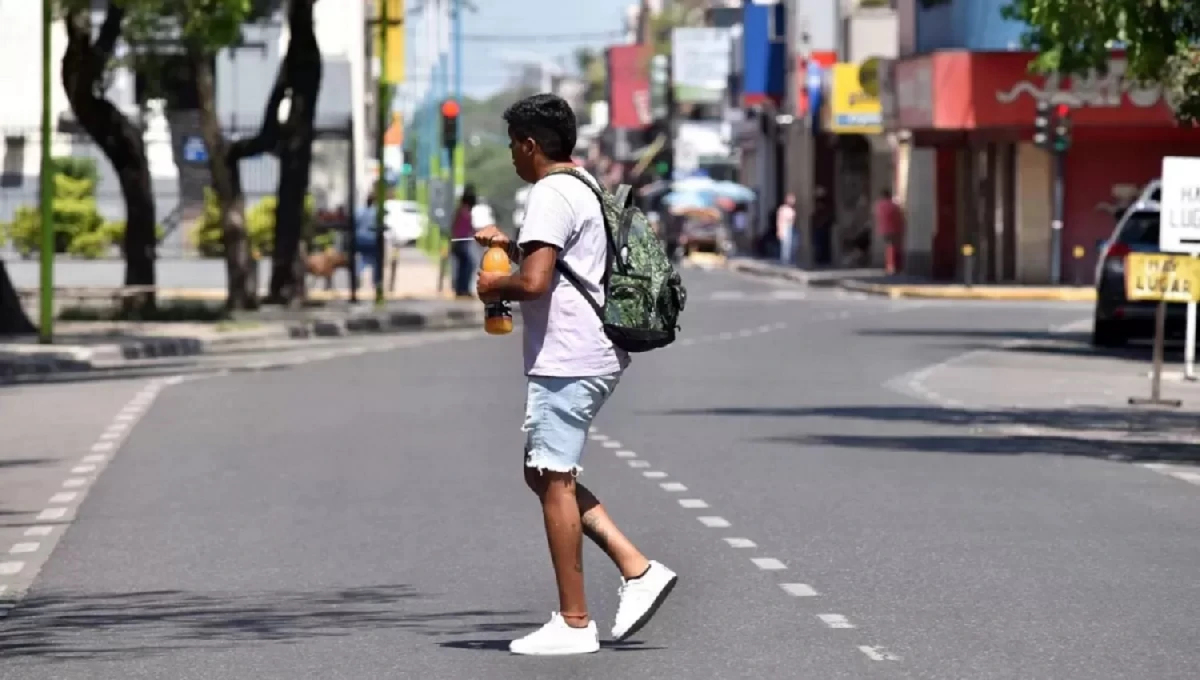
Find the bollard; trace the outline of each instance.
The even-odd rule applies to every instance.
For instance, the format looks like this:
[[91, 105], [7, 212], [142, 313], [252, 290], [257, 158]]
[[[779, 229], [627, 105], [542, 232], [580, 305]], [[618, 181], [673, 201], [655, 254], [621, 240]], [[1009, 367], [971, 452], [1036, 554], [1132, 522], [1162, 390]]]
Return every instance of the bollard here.
[[963, 280], [966, 287], [973, 287], [974, 279], [974, 269], [975, 263], [974, 258], [975, 250], [973, 245], [969, 244], [964, 244], [961, 250], [963, 258]]
[[1087, 253], [1083, 246], [1078, 245], [1073, 248], [1072, 254], [1074, 259], [1073, 268], [1074, 285], [1079, 286], [1083, 286], [1083, 259]]

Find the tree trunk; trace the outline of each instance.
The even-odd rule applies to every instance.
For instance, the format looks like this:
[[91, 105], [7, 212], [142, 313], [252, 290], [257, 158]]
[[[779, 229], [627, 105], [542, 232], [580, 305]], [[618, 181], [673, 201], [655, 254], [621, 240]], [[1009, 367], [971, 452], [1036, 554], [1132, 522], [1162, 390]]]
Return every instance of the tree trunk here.
[[[125, 202], [126, 224], [122, 247], [126, 262], [124, 285], [154, 287], [157, 238], [155, 208], [148, 162], [141, 130], [103, 96], [105, 69], [113, 54], [113, 48], [120, 34], [125, 12], [114, 3], [109, 3], [104, 20], [94, 41], [90, 11], [86, 8], [66, 10], [65, 22], [68, 42], [62, 61], [61, 76], [63, 86], [76, 119], [100, 148], [116, 172]], [[143, 310], [154, 307], [155, 297], [152, 291], [126, 299], [126, 307]]]
[[245, 199], [242, 189], [238, 164], [240, 159], [229, 153], [230, 145], [225, 141], [216, 109], [214, 75], [209, 53], [194, 47], [189, 47], [189, 55], [194, 70], [201, 117], [201, 128], [209, 156], [209, 164], [213, 188], [218, 200], [227, 272], [227, 308], [234, 310], [250, 310], [258, 307], [258, 263], [251, 246], [245, 215]]
[[284, 79], [290, 92], [290, 106], [287, 120], [283, 127], [279, 150], [280, 170], [277, 197], [273, 267], [270, 285], [271, 301], [294, 305], [301, 303], [305, 297], [306, 266], [303, 239], [304, 208], [309, 189], [317, 103], [322, 77], [322, 59], [314, 29], [313, 6], [316, 0], [291, 0], [288, 9], [289, 43], [287, 53], [281, 67]]
[[37, 329], [27, 316], [24, 310], [6, 269], [4, 262], [0, 259], [0, 336], [7, 335], [26, 335], [36, 333]]

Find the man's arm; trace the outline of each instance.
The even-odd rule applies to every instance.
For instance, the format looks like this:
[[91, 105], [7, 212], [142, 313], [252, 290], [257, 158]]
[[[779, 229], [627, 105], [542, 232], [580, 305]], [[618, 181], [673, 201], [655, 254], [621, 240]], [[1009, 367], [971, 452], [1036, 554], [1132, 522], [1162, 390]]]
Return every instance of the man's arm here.
[[553, 279], [559, 248], [543, 242], [528, 242], [521, 247], [523, 256], [518, 271], [509, 275], [501, 276], [486, 283], [481, 281], [480, 297], [486, 302], [503, 300], [516, 301], [525, 301], [540, 298], [548, 292]]

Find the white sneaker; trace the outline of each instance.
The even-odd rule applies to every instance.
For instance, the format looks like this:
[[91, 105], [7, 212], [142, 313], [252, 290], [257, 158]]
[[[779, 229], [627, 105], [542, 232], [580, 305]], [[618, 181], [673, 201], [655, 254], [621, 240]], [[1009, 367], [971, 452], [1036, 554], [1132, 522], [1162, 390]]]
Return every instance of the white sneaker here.
[[550, 621], [538, 630], [524, 637], [511, 642], [509, 648], [511, 653], [525, 655], [565, 655], [594, 653], [600, 649], [597, 626], [594, 621], [590, 621], [587, 627], [579, 628], [568, 626], [562, 616], [557, 612], [552, 612]]
[[612, 632], [613, 640], [622, 641], [637, 632], [648, 622], [674, 587], [678, 579], [677, 575], [659, 562], [651, 560], [647, 571], [639, 578], [622, 582], [619, 592], [620, 600]]

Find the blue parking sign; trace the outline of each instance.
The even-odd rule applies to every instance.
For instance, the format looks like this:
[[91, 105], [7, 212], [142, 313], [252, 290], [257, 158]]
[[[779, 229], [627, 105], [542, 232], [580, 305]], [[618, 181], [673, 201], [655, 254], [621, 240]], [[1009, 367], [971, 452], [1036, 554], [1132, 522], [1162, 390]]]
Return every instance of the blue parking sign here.
[[198, 136], [190, 136], [185, 138], [183, 145], [182, 154], [185, 162], [192, 163], [204, 163], [208, 161], [208, 155], [206, 147], [202, 138]]

